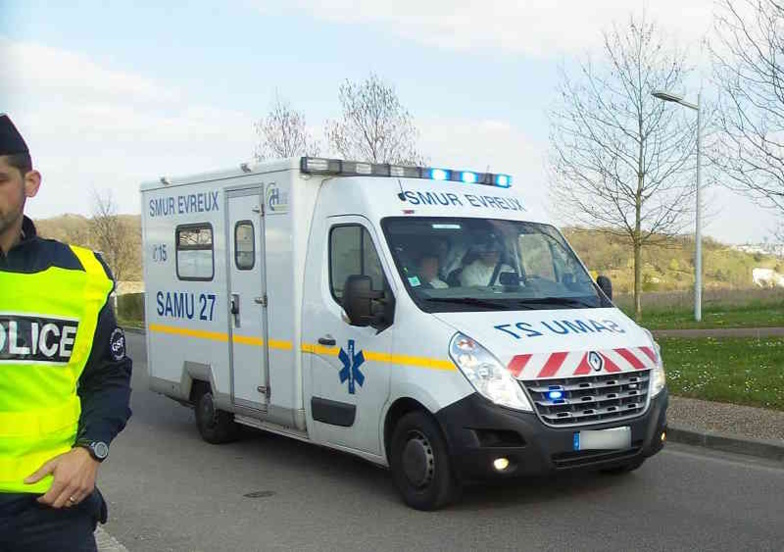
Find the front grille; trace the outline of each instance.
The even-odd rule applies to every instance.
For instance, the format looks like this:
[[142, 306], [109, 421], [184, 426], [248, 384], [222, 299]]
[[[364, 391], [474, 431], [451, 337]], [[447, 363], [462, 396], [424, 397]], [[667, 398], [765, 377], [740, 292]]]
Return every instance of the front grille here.
[[[574, 378], [563, 378], [521, 382], [529, 393], [539, 418], [547, 425], [561, 427], [594, 424], [630, 418], [640, 415], [646, 410], [648, 403], [650, 370], [627, 373], [608, 374]], [[552, 391], [560, 391], [563, 397], [556, 399], [550, 399], [548, 394]]]

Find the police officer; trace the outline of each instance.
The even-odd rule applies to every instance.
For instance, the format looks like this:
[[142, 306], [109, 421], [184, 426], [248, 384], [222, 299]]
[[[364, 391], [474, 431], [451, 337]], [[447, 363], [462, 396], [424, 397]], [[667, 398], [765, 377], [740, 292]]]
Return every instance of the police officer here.
[[22, 213], [27, 199], [36, 196], [41, 183], [41, 174], [33, 168], [27, 145], [7, 115], [0, 113], [0, 551], [97, 550], [93, 534], [98, 521], [106, 522], [106, 505], [95, 485], [99, 465], [107, 458], [111, 441], [124, 427], [131, 413], [129, 408], [131, 363], [125, 352], [125, 338], [108, 301], [114, 285], [110, 271], [99, 256], [89, 250], [38, 237], [33, 222]]

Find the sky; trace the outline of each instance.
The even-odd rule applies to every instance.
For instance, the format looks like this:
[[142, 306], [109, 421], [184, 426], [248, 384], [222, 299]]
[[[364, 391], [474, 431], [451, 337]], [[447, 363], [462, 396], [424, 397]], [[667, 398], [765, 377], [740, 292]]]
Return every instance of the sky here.
[[[548, 110], [553, 108], [561, 66], [568, 68], [601, 46], [601, 31], [644, 10], [678, 46], [686, 49], [696, 70], [686, 96], [695, 96], [701, 81], [710, 95], [710, 73], [703, 41], [711, 38], [713, 0], [639, 2], [631, 0], [566, 1], [476, 0], [239, 0], [218, 2], [72, 1], [0, 0], [0, 112], [8, 112], [24, 135], [45, 180], [39, 196], [28, 203], [27, 213], [38, 218], [66, 213], [91, 214], [93, 193], [112, 193], [121, 213], [139, 213], [139, 184], [166, 175], [182, 175], [233, 167], [251, 158], [256, 139], [252, 123], [265, 115], [276, 93], [304, 113], [315, 136], [322, 137], [325, 121], [339, 117], [338, 87], [345, 79], [362, 80], [372, 71], [394, 86], [401, 100], [412, 113], [421, 132], [419, 146], [432, 165], [510, 173], [526, 200], [535, 207], [549, 209], [558, 221], [558, 209], [549, 204], [546, 172], [549, 130]], [[726, 189], [709, 189], [705, 233], [726, 243], [759, 242], [770, 236], [777, 222], [775, 214]]]

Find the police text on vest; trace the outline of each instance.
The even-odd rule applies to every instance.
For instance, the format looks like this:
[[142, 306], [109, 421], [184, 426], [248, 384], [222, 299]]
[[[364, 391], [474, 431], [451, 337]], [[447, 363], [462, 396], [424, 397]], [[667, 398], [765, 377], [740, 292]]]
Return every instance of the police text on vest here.
[[61, 319], [37, 316], [30, 316], [4, 313], [0, 313], [0, 363], [44, 363], [67, 364], [72, 354], [79, 323], [75, 320]]

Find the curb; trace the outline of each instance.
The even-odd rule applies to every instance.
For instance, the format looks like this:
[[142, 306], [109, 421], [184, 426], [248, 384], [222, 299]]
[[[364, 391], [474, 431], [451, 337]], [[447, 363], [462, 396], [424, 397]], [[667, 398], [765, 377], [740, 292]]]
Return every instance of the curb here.
[[784, 462], [784, 443], [778, 443], [774, 441], [736, 437], [714, 432], [701, 432], [669, 425], [666, 436], [669, 441], [716, 450], [777, 461]]
[[128, 552], [128, 549], [120, 543], [100, 526], [98, 526], [94, 534], [97, 547], [99, 552]]

